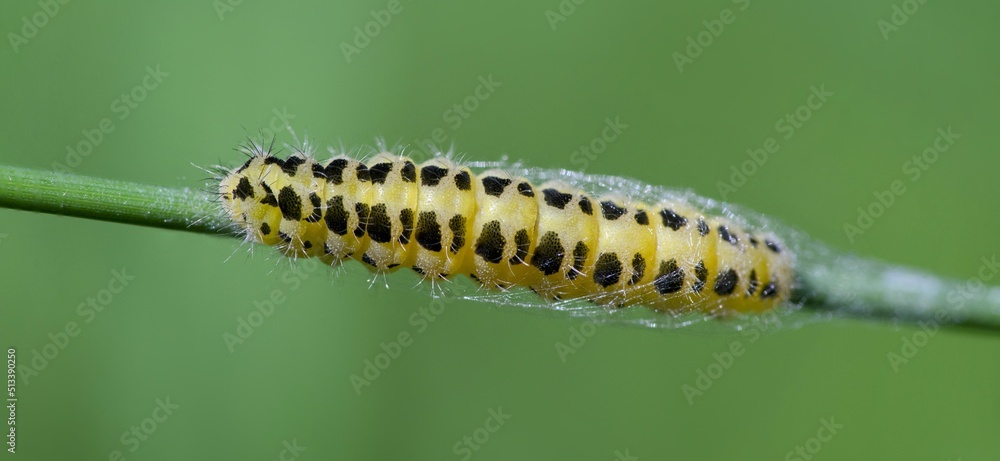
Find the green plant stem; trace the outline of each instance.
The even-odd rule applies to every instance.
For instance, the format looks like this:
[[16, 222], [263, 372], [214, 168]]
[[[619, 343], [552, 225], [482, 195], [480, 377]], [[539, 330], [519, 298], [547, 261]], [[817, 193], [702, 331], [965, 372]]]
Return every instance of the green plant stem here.
[[0, 165], [0, 207], [47, 213], [201, 233], [220, 234], [232, 233], [232, 223], [220, 213], [220, 208], [209, 195], [203, 192], [189, 189], [177, 189], [63, 173], [27, 169]]
[[[978, 290], [959, 289], [965, 282], [951, 281], [910, 269], [839, 253], [818, 243], [805, 255], [801, 255], [798, 262], [799, 288], [795, 296], [808, 308], [864, 317], [882, 317], [922, 322], [926, 328], [944, 324], [956, 324], [1000, 330], [1000, 303], [993, 300], [1000, 298], [1000, 291], [979, 283]], [[69, 174], [0, 166], [0, 207], [202, 233], [235, 235], [235, 229], [210, 194], [194, 190], [169, 188]], [[954, 296], [961, 292], [961, 302]]]
[[[923, 271], [838, 252], [817, 243], [816, 248], [798, 261], [799, 299], [809, 308], [865, 317], [878, 317], [914, 321], [930, 331], [941, 325], [952, 324], [996, 330], [1000, 330], [1000, 289], [986, 284], [987, 280], [974, 277], [963, 281], [943, 278]], [[991, 279], [998, 268], [993, 265], [995, 255], [988, 255], [979, 262]]]

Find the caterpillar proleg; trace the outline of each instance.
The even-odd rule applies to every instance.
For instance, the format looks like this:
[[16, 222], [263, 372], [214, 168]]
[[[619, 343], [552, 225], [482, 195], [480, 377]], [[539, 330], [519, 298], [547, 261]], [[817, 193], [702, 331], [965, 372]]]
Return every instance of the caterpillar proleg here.
[[277, 246], [285, 256], [316, 257], [334, 266], [351, 258], [382, 274], [408, 267], [430, 280], [466, 275], [492, 291], [525, 286], [549, 301], [580, 299], [611, 307], [642, 305], [658, 311], [765, 312], [789, 300], [795, 281], [795, 252], [768, 229], [693, 194], [645, 185], [628, 179], [586, 175], [560, 170], [530, 169], [517, 164], [477, 171], [443, 154], [418, 164], [403, 154], [384, 149], [367, 159], [340, 154], [322, 161], [314, 159], [308, 144], [283, 160], [258, 143], [244, 147], [250, 158], [240, 167], [229, 170], [218, 186], [223, 209], [250, 241]]

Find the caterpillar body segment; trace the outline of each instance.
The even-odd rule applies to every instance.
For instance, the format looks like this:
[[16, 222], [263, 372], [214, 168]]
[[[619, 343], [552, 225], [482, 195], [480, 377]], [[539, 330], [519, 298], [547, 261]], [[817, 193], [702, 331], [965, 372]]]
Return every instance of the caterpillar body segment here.
[[504, 289], [514, 285], [533, 286], [540, 280], [540, 273], [529, 265], [529, 256], [535, 253], [539, 206], [531, 185], [523, 179], [515, 178], [500, 170], [489, 170], [478, 176], [476, 191], [476, 208], [471, 242], [474, 254], [467, 267], [479, 282], [485, 286]]
[[548, 300], [585, 299], [614, 308], [641, 304], [660, 311], [709, 311], [762, 312], [790, 299], [793, 280], [793, 258], [777, 238], [730, 216], [711, 215], [682, 197], [658, 193], [648, 185], [642, 194], [588, 181], [583, 175], [555, 172], [533, 175], [517, 169], [491, 169], [478, 174], [446, 157], [437, 157], [418, 165], [405, 156], [384, 152], [364, 161], [341, 155], [320, 164], [308, 155], [295, 154], [283, 160], [259, 149], [244, 165], [229, 172], [218, 185], [224, 209], [254, 242], [277, 246], [287, 256], [318, 257], [332, 266], [352, 258], [379, 272], [391, 272], [407, 266], [428, 279], [445, 279], [460, 274], [469, 276], [488, 289], [504, 290], [516, 286], [527, 287]]
[[[368, 166], [360, 162], [355, 166], [358, 172], [355, 176], [357, 190], [362, 191], [361, 199], [355, 202], [355, 212], [358, 216], [359, 226], [352, 231], [360, 241], [361, 252], [356, 251], [352, 256], [360, 256], [360, 260], [374, 269], [388, 273], [404, 266], [410, 267], [415, 256], [415, 246], [411, 241], [412, 222], [417, 212], [419, 186], [417, 185], [416, 166], [412, 161], [387, 153], [381, 153], [370, 159]], [[333, 186], [327, 193], [334, 197], [342, 195], [342, 189]], [[343, 190], [344, 195], [349, 191]]]
[[472, 254], [469, 231], [474, 227], [477, 203], [472, 173], [469, 169], [458, 165], [443, 156], [425, 162], [421, 167], [418, 176], [420, 187], [415, 222], [416, 258], [412, 267], [426, 278], [448, 278], [452, 274], [467, 273], [466, 265]]
[[598, 219], [594, 211], [594, 199], [585, 192], [569, 187], [565, 182], [547, 181], [540, 186], [536, 194], [546, 206], [539, 206], [538, 226], [536, 236], [537, 243], [529, 261], [540, 273], [539, 282], [531, 288], [541, 296], [553, 300], [583, 298], [593, 294], [593, 286], [587, 277], [596, 259], [595, 249], [600, 236]]
[[653, 279], [652, 272], [647, 270], [656, 257], [656, 234], [649, 216], [648, 206], [642, 203], [629, 203], [623, 197], [606, 196], [596, 198], [596, 208], [599, 236], [597, 245], [595, 249], [596, 259], [592, 268], [588, 272], [592, 276], [583, 278], [586, 287], [599, 294], [594, 300], [600, 304], [620, 306], [634, 305], [642, 299], [642, 291], [647, 290]]

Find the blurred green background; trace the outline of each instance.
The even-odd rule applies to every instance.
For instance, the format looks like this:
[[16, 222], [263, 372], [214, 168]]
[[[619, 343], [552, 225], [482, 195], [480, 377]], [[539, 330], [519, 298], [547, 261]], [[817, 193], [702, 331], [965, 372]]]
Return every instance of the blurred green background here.
[[[0, 30], [9, 34], [0, 53], [1, 163], [47, 169], [60, 162], [78, 173], [177, 187], [204, 187], [202, 165], [239, 163], [234, 147], [249, 133], [288, 122], [323, 145], [368, 145], [377, 137], [416, 147], [431, 136], [476, 160], [521, 159], [532, 165], [629, 176], [722, 199], [720, 184], [770, 137], [781, 147], [726, 199], [779, 218], [840, 249], [966, 278], [975, 277], [983, 258], [996, 254], [998, 155], [998, 4], [986, 2], [801, 1], [607, 2], [312, 1], [82, 2], [48, 4], [44, 0], [0, 5]], [[0, 209], [0, 339], [18, 350], [20, 367], [38, 372], [19, 379], [18, 452], [24, 459], [301, 459], [995, 459], [1000, 447], [999, 338], [993, 334], [946, 328], [927, 339], [914, 326], [838, 318], [757, 336], [751, 333], [601, 327], [579, 346], [573, 332], [588, 328], [579, 319], [540, 316], [497, 305], [460, 301], [435, 306], [412, 273], [400, 273], [369, 288], [367, 271], [355, 263], [337, 271], [301, 263], [298, 275], [268, 248], [253, 254], [231, 240]], [[843, 227], [897, 178], [908, 188], [865, 233], [849, 241]], [[350, 381], [405, 331], [413, 341], [359, 394]], [[915, 181], [903, 170], [948, 127], [961, 136]], [[239, 325], [276, 292], [281, 300], [250, 336], [233, 343]], [[628, 127], [600, 153], [582, 153], [616, 117]], [[804, 110], [813, 86], [834, 93], [818, 108]], [[791, 133], [776, 121], [797, 110], [809, 116]], [[904, 365], [889, 362], [912, 339], [922, 344]], [[444, 311], [425, 325], [410, 318], [428, 307]], [[689, 392], [708, 371], [719, 376], [697, 396]], [[511, 417], [490, 433], [491, 410]], [[116, 295], [115, 271], [134, 278]], [[500, 85], [475, 97], [481, 78]], [[155, 407], [167, 398], [176, 407], [167, 415]], [[733, 345], [745, 351], [722, 368]], [[831, 438], [823, 422], [842, 426]]]

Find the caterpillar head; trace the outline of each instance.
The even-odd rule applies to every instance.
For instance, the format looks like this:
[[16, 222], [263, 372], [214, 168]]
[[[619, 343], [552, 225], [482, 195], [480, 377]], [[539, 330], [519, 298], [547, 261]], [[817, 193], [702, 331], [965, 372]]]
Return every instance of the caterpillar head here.
[[249, 239], [256, 242], [272, 245], [293, 240], [298, 234], [299, 223], [312, 212], [315, 204], [308, 201], [309, 191], [316, 187], [308, 170], [313, 162], [300, 155], [295, 155], [283, 160], [266, 153], [253, 155], [243, 166], [231, 171], [219, 184], [224, 209], [235, 222], [244, 229]]
[[277, 199], [266, 179], [269, 165], [265, 163], [268, 159], [274, 157], [254, 156], [239, 168], [231, 170], [219, 183], [219, 194], [222, 206], [227, 215], [244, 231], [249, 239], [263, 243], [266, 236], [272, 234], [276, 234], [277, 226], [267, 218], [267, 209], [271, 206], [277, 206]]

